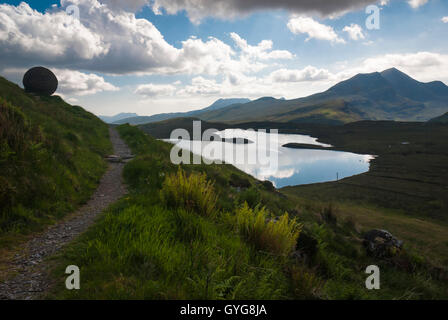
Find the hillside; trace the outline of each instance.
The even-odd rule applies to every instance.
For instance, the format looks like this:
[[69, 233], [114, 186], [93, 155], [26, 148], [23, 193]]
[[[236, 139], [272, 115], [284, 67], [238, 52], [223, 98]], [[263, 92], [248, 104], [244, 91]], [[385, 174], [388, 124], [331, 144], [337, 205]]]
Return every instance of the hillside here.
[[427, 83], [417, 81], [396, 69], [389, 69], [380, 73], [360, 74], [339, 83], [324, 92], [303, 98], [291, 100], [279, 100], [271, 98], [263, 98], [245, 104], [232, 106], [221, 110], [201, 112], [195, 116], [208, 121], [225, 122], [259, 121], [298, 122], [333, 124], [340, 124], [362, 120], [426, 121], [447, 111], [448, 87], [441, 82], [436, 81]]
[[103, 156], [111, 151], [107, 125], [95, 116], [80, 107], [67, 104], [58, 96], [45, 97], [32, 95], [24, 92], [20, 87], [0, 77], [0, 212], [0, 246], [4, 245], [7, 238], [35, 230], [40, 230], [42, 226], [60, 218], [88, 199], [95, 188], [106, 167]]
[[212, 129], [223, 130], [229, 127], [228, 125], [220, 123], [213, 123], [205, 121], [202, 121], [200, 119], [191, 117], [192, 118], [178, 118], [170, 119], [154, 123], [144, 124], [139, 126], [140, 129], [153, 137], [160, 139], [169, 139], [173, 130], [180, 128], [184, 129], [188, 131], [191, 138], [193, 138], [193, 121], [201, 121], [201, 135], [204, 131], [208, 129]]
[[249, 102], [249, 99], [241, 98], [234, 98], [230, 99], [220, 99], [216, 101], [208, 107], [198, 110], [188, 112], [166, 113], [158, 114], [151, 116], [134, 116], [130, 117], [122, 118], [113, 122], [113, 123], [118, 124], [123, 124], [128, 123], [132, 125], [137, 125], [162, 121], [175, 118], [186, 117], [192, 117], [203, 112], [207, 112], [221, 109], [230, 106], [234, 105], [238, 105]]
[[[424, 235], [426, 241], [427, 234], [436, 234], [437, 241], [446, 239], [446, 224], [410, 220], [394, 210], [371, 209], [363, 218], [380, 214], [389, 218], [402, 217], [398, 224], [400, 228], [381, 219], [361, 225], [340, 209], [327, 202], [299, 198], [301, 193], [273, 189], [271, 184], [261, 182], [230, 165], [189, 165], [175, 166], [169, 161], [172, 145], [152, 138], [133, 126], [125, 125], [116, 128], [137, 157], [125, 166], [124, 175], [130, 194], [104, 212], [96, 225], [72, 244], [58, 258], [53, 277], [60, 280], [48, 297], [59, 299], [319, 299], [442, 299], [447, 296], [447, 282], [442, 278], [445, 268], [434, 268], [427, 259], [414, 251], [414, 245], [418, 244], [423, 230], [427, 229]], [[405, 249], [384, 259], [373, 257], [367, 254], [361, 240], [362, 234], [373, 225], [377, 227], [386, 226], [402, 231], [406, 225], [413, 227], [401, 234], [408, 236]], [[83, 266], [83, 290], [66, 290], [63, 277], [67, 263]], [[372, 264], [381, 267], [381, 290], [365, 290], [365, 267]], [[352, 211], [364, 213], [367, 207], [357, 207]], [[446, 252], [443, 241], [436, 249]]]
[[138, 117], [139, 116], [135, 113], [119, 113], [119, 114], [112, 116], [99, 116], [100, 119], [107, 123], [109, 123], [111, 124], [117, 121], [128, 118], [134, 117]]
[[429, 120], [428, 122], [433, 123], [444, 123], [444, 124], [448, 123], [448, 113], [446, 113], [442, 115]]

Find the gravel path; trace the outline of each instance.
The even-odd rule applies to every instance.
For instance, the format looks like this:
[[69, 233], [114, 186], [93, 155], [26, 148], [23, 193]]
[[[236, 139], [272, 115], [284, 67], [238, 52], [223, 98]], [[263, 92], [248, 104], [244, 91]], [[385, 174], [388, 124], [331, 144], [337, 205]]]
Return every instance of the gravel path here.
[[[107, 171], [102, 178], [98, 187], [89, 201], [75, 212], [62, 221], [48, 228], [48, 230], [34, 238], [25, 244], [19, 254], [16, 254], [13, 260], [9, 262], [9, 269], [17, 274], [16, 276], [0, 283], [0, 299], [38, 299], [46, 290], [49, 286], [51, 282], [48, 278], [48, 262], [45, 261], [46, 258], [55, 254], [66, 244], [72, 241], [94, 223], [96, 216], [111, 204], [123, 196], [127, 191], [122, 178], [124, 162], [111, 162]], [[131, 152], [128, 147], [120, 137], [115, 129], [109, 128], [110, 136], [114, 149], [115, 154], [124, 159], [132, 158]]]

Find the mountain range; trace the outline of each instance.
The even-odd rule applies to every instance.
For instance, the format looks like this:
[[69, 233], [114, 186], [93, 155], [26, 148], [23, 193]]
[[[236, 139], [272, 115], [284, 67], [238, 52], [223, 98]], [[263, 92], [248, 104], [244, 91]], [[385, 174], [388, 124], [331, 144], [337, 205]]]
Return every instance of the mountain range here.
[[117, 119], [111, 123], [117, 124], [121, 124], [128, 123], [134, 125], [144, 124], [166, 120], [174, 118], [186, 117], [190, 117], [195, 116], [203, 112], [210, 112], [224, 108], [225, 108], [231, 105], [236, 105], [245, 103], [250, 102], [250, 99], [244, 98], [233, 98], [229, 99], [220, 99], [216, 101], [211, 105], [203, 109], [188, 112], [168, 113], [157, 114], [152, 116], [136, 116], [138, 115]]
[[383, 71], [366, 74], [359, 74], [347, 80], [340, 82], [326, 91], [303, 98], [291, 100], [279, 100], [271, 98], [263, 98], [241, 105], [231, 106], [220, 110], [203, 112], [195, 116], [203, 120], [220, 122], [259, 121], [324, 123], [345, 123], [363, 120], [425, 121], [445, 113], [448, 109], [448, 86], [439, 81], [423, 83], [413, 79], [399, 70], [394, 68]]
[[219, 100], [210, 107], [200, 110], [184, 113], [161, 114], [148, 117], [142, 117], [123, 119], [115, 123], [122, 123], [141, 124], [179, 117], [194, 117], [205, 121], [229, 123], [252, 121], [340, 124], [363, 120], [427, 121], [448, 111], [448, 87], [442, 81], [436, 81], [425, 83], [416, 80], [395, 68], [391, 68], [384, 71], [365, 74], [358, 74], [347, 80], [340, 82], [324, 92], [301, 98], [290, 100], [265, 97], [252, 101], [245, 99], [233, 99]]

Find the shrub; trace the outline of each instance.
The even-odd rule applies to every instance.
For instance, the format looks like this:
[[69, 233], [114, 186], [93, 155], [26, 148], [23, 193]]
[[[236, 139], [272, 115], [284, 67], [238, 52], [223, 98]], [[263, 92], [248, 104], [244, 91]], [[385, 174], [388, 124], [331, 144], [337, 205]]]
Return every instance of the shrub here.
[[330, 224], [335, 225], [337, 224], [337, 217], [335, 214], [334, 209], [332, 204], [330, 203], [329, 205], [323, 208], [322, 207], [321, 215], [324, 221]]
[[259, 191], [254, 187], [250, 187], [250, 188], [240, 192], [238, 198], [238, 202], [239, 204], [248, 203], [249, 206], [253, 208], [254, 207], [259, 203], [261, 202], [261, 195]]
[[244, 237], [258, 249], [265, 250], [278, 255], [289, 255], [294, 249], [303, 226], [294, 219], [290, 220], [287, 212], [276, 221], [272, 219], [270, 213], [263, 207], [258, 206], [253, 209], [249, 207], [246, 202], [236, 211], [236, 222], [239, 233]]
[[292, 265], [288, 271], [290, 276], [294, 292], [295, 298], [300, 299], [319, 299], [320, 292], [323, 286], [323, 282], [315, 273], [300, 265]]
[[234, 173], [232, 173], [230, 177], [230, 179], [229, 184], [233, 187], [246, 188], [250, 188], [251, 186], [251, 185], [250, 181], [246, 178], [238, 175]]
[[191, 209], [204, 216], [213, 216], [215, 213], [217, 199], [212, 182], [207, 180], [206, 174], [198, 173], [192, 173], [187, 177], [186, 173], [179, 167], [177, 174], [171, 174], [166, 177], [161, 190], [161, 198], [168, 206], [173, 207]]

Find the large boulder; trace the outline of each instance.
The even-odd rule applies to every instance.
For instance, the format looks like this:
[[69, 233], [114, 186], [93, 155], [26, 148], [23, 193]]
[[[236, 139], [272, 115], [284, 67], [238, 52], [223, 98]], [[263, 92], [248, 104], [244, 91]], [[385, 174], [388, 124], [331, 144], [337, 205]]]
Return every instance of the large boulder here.
[[43, 67], [35, 67], [28, 70], [25, 74], [23, 78], [23, 83], [24, 87], [27, 92], [34, 93], [40, 95], [50, 96], [56, 92], [58, 85], [58, 80], [54, 73], [48, 69]]
[[390, 257], [395, 255], [399, 251], [400, 251], [403, 245], [403, 241], [397, 239], [389, 232], [385, 230], [375, 229], [365, 232], [363, 243], [368, 253], [373, 256], [380, 258]]

